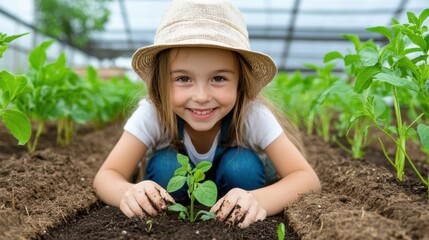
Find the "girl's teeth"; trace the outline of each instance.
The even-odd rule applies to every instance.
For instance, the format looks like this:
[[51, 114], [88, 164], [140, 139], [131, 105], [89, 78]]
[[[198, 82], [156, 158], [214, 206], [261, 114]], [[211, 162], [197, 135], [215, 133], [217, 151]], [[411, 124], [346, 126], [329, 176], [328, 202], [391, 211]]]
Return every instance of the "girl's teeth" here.
[[213, 110], [211, 109], [207, 110], [201, 111], [196, 110], [192, 110], [192, 112], [197, 114], [200, 115], [204, 115], [209, 113]]

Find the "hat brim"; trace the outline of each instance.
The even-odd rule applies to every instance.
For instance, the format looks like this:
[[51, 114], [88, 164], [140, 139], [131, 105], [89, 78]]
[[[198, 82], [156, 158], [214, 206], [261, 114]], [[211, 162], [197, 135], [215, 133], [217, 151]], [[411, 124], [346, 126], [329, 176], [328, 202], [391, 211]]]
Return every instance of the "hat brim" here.
[[219, 46], [219, 43], [213, 44], [200, 44], [202, 43], [195, 44], [190, 43], [186, 44], [162, 44], [152, 45], [140, 48], [132, 55], [132, 66], [135, 72], [147, 83], [150, 79], [150, 74], [156, 55], [160, 52], [166, 49], [185, 47], [203, 47], [223, 49], [237, 52], [242, 55], [245, 60], [250, 64], [252, 72], [257, 79], [260, 90], [270, 82], [274, 78], [277, 73], [277, 67], [272, 58], [265, 54], [260, 52], [237, 48], [233, 48], [226, 46]]

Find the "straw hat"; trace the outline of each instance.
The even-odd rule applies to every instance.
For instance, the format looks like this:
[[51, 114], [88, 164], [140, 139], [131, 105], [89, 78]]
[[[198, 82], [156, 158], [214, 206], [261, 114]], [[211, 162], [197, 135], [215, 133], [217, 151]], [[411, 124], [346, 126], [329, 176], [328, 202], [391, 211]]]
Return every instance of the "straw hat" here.
[[207, 47], [231, 50], [240, 53], [251, 66], [253, 73], [259, 81], [257, 85], [259, 90], [271, 81], [277, 72], [276, 65], [269, 56], [262, 53], [250, 50], [248, 34], [245, 22], [243, 17], [237, 8], [232, 5], [229, 0], [173, 0], [170, 6], [164, 14], [156, 33], [153, 45], [140, 48], [134, 54], [132, 58], [132, 66], [136, 73], [145, 81], [149, 81], [149, 73], [152, 68], [156, 54], [165, 49], [177, 47]]

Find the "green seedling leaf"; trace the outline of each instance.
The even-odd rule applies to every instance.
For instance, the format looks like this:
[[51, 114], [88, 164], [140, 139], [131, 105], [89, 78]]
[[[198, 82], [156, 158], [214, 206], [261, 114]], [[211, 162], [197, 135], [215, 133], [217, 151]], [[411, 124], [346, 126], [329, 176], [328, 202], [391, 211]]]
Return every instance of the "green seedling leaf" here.
[[335, 59], [343, 59], [343, 57], [341, 53], [337, 51], [335, 51], [327, 53], [324, 57], [324, 63], [327, 63]]
[[169, 192], [173, 192], [178, 190], [183, 187], [185, 183], [187, 178], [184, 176], [173, 176], [168, 183], [167, 187], [167, 191]]
[[347, 34], [343, 34], [342, 36], [346, 38], [354, 44], [356, 52], [360, 52], [359, 51], [361, 47], [360, 40], [358, 36], [357, 35]]
[[284, 223], [280, 223], [278, 226], [277, 232], [278, 238], [278, 240], [284, 240], [285, 236], [285, 227]]
[[47, 56], [46, 53], [46, 49], [55, 41], [51, 40], [50, 41], [46, 41], [41, 44], [35, 48], [33, 50], [30, 54], [29, 57], [29, 62], [31, 67], [38, 70], [41, 70], [44, 65], [46, 61]]
[[429, 15], [429, 8], [427, 9], [425, 9], [419, 16], [419, 22], [421, 26], [428, 17]]
[[170, 211], [183, 212], [187, 212], [187, 208], [179, 203], [175, 203], [175, 204], [168, 206], [168, 210]]
[[366, 89], [370, 86], [373, 80], [373, 76], [380, 72], [381, 71], [379, 67], [377, 67], [371, 66], [373, 67], [368, 67], [363, 69], [357, 76], [354, 88], [355, 92], [360, 93]]
[[390, 72], [388, 73], [379, 73], [373, 78], [380, 81], [385, 82], [397, 87], [406, 87], [412, 90], [417, 91], [418, 91], [419, 87], [413, 82], [403, 78], [397, 77], [394, 73]]
[[181, 154], [177, 154], [177, 158], [179, 163], [181, 164], [179, 165], [186, 166], [187, 166], [189, 162], [189, 158], [186, 156]]
[[423, 124], [419, 124], [417, 128], [417, 131], [421, 141], [422, 145], [425, 149], [425, 150], [429, 151], [429, 126]]
[[195, 170], [200, 170], [202, 172], [207, 172], [211, 167], [212, 165], [213, 164], [207, 161], [203, 161], [199, 163], [198, 163], [196, 167], [195, 166]]
[[187, 172], [186, 166], [183, 166], [175, 170], [174, 175], [175, 176], [185, 176]]
[[203, 210], [201, 210], [196, 214], [198, 215], [202, 214], [200, 218], [202, 221], [206, 221], [214, 219], [216, 217], [216, 213], [215, 212], [211, 212]]
[[4, 34], [0, 35], [0, 45], [2, 45], [6, 43], [9, 43], [18, 38], [25, 35], [29, 34], [28, 32], [26, 33], [24, 33], [16, 35], [7, 36]]
[[7, 52], [8, 46], [7, 45], [0, 45], [0, 58], [4, 57], [3, 56], [3, 54], [6, 50]]
[[29, 119], [22, 113], [18, 111], [14, 110], [6, 109], [1, 116], [0, 116], [3, 122], [6, 127], [19, 142], [17, 143], [20, 145], [24, 145], [30, 139], [31, 133], [31, 124]]
[[215, 204], [217, 197], [217, 188], [214, 182], [210, 180], [208, 180], [203, 183], [198, 185], [197, 189], [194, 191], [194, 195], [197, 200], [202, 204], [209, 207], [213, 206]]
[[378, 62], [379, 55], [376, 49], [368, 47], [364, 47], [359, 53], [362, 63], [363, 66], [368, 67], [376, 65]]
[[204, 180], [205, 176], [205, 174], [200, 170], [196, 170], [194, 174], [194, 182], [198, 183], [199, 182], [203, 180]]
[[28, 78], [24, 75], [19, 75], [17, 76], [13, 75], [6, 71], [2, 71], [1, 73], [0, 71], [0, 86], [3, 92], [3, 96], [4, 100], [9, 101], [13, 100], [15, 98], [20, 95], [31, 91], [32, 89], [32, 85]]
[[392, 36], [392, 32], [387, 27], [383, 26], [378, 26], [374, 27], [366, 28], [367, 31], [373, 32], [381, 34], [390, 40], [391, 40]]
[[420, 25], [419, 20], [416, 15], [412, 12], [407, 12], [407, 15], [409, 23], [413, 23], [414, 25], [418, 26]]

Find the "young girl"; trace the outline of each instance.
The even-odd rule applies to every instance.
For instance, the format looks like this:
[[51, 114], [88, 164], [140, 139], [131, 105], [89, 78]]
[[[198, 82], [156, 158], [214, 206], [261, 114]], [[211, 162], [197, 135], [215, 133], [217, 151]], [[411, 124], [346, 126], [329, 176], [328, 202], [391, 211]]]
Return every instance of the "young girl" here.
[[[240, 12], [226, 0], [174, 0], [165, 14], [157, 31], [154, 44], [137, 50], [132, 59], [133, 68], [148, 85], [148, 98], [143, 100], [125, 125], [123, 134], [94, 179], [94, 188], [99, 197], [107, 204], [118, 207], [128, 216], [154, 216], [166, 209], [168, 204], [188, 198], [185, 188], [170, 194], [165, 189], [169, 180], [179, 166], [176, 156], [178, 152], [189, 156], [193, 167], [202, 160], [214, 163], [205, 178], [215, 181], [221, 197], [211, 209], [219, 220], [245, 228], [254, 222], [283, 211], [286, 205], [297, 199], [299, 194], [320, 189], [320, 184], [317, 176], [300, 151], [300, 146], [289, 126], [285, 128], [259, 95], [260, 90], [275, 77], [277, 69], [271, 58], [264, 54], [250, 50], [247, 30]], [[131, 178], [141, 158], [147, 159], [145, 169], [145, 180], [133, 184]], [[266, 184], [267, 176], [266, 171], [270, 166], [274, 168], [279, 179], [272, 184]]]

